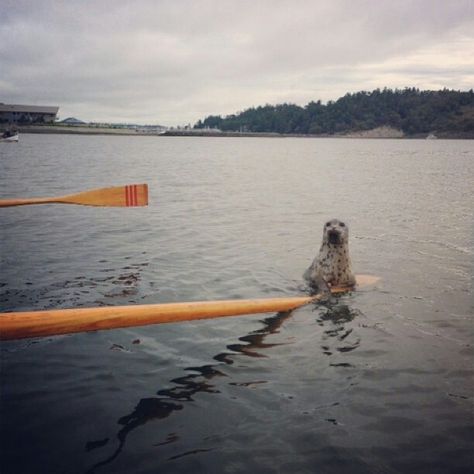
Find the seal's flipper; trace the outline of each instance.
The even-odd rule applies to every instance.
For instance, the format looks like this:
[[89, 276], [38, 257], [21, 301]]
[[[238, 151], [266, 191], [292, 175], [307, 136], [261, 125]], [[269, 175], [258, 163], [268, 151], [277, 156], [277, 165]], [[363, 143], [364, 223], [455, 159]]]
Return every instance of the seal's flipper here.
[[312, 288], [319, 294], [321, 294], [321, 298], [320, 301], [328, 301], [331, 297], [331, 290], [327, 282], [322, 275], [320, 270], [313, 275], [313, 278], [311, 284]]

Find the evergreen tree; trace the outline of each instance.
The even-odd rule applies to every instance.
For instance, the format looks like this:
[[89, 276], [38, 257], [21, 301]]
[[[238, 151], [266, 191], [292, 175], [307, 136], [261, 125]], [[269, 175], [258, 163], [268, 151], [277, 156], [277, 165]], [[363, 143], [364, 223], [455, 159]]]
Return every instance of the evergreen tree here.
[[382, 126], [388, 126], [400, 129], [407, 135], [450, 132], [461, 132], [468, 136], [474, 137], [474, 94], [472, 90], [463, 92], [445, 89], [438, 91], [421, 91], [415, 88], [395, 89], [384, 88], [383, 90], [377, 89], [371, 92], [363, 91], [355, 93], [349, 93], [335, 101], [329, 101], [325, 106], [319, 100], [310, 102], [304, 107], [286, 103], [274, 106], [269, 105], [254, 107], [225, 117], [211, 116], [197, 122], [193, 128], [218, 128], [224, 131], [231, 131], [290, 134], [307, 134], [328, 135], [367, 130]]

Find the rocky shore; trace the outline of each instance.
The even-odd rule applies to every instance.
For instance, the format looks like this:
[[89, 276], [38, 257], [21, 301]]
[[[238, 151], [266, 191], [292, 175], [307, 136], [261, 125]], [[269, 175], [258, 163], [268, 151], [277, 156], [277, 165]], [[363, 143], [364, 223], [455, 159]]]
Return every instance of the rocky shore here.
[[[186, 137], [259, 137], [282, 138], [287, 137], [328, 138], [346, 138], [379, 139], [426, 138], [432, 134], [405, 135], [402, 130], [386, 126], [378, 127], [370, 130], [356, 131], [343, 134], [336, 134], [332, 135], [324, 134], [317, 135], [303, 134], [288, 134], [244, 132], [222, 131], [191, 129], [187, 130], [181, 129], [171, 129], [161, 133], [151, 132], [139, 129], [89, 126], [40, 125], [21, 125], [17, 127], [20, 133], [70, 134], [93, 135], [149, 136]], [[433, 138], [462, 139], [474, 139], [472, 133], [455, 132], [449, 133], [444, 132], [439, 134], [435, 133]]]

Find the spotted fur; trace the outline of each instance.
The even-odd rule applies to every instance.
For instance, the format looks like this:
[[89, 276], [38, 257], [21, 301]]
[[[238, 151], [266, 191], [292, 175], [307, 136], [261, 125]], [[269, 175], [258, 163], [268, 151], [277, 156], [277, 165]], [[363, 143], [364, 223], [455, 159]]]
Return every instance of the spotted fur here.
[[343, 222], [337, 219], [333, 219], [325, 224], [323, 232], [323, 238], [319, 253], [315, 258], [310, 266], [305, 272], [303, 276], [313, 288], [320, 289], [325, 286], [336, 286], [349, 287], [355, 285], [355, 275], [352, 273], [348, 242], [349, 238], [349, 231], [347, 225]]

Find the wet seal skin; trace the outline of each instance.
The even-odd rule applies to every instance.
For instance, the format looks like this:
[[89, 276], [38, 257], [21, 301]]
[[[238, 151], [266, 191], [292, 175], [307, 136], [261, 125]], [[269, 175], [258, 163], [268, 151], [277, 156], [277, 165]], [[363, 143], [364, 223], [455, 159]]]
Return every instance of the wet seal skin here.
[[349, 254], [349, 230], [347, 225], [343, 222], [337, 219], [333, 219], [324, 224], [322, 243], [318, 254], [315, 258], [310, 266], [305, 272], [303, 276], [313, 290], [322, 292], [329, 293], [331, 287], [352, 287], [357, 283], [351, 267], [351, 262]]

